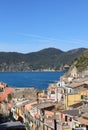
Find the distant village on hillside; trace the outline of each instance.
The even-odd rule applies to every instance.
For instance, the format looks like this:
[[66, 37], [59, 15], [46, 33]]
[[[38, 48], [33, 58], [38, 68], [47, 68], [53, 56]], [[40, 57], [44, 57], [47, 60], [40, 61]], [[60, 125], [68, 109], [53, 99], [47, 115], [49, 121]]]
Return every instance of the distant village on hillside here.
[[14, 89], [9, 87], [6, 83], [1, 82], [0, 85], [0, 130], [88, 130], [88, 77], [87, 73], [78, 73], [78, 69], [74, 66], [68, 75], [65, 75], [59, 78], [61, 79], [56, 82], [51, 84], [50, 83], [47, 90], [38, 91], [37, 89], [33, 88], [18, 88]]

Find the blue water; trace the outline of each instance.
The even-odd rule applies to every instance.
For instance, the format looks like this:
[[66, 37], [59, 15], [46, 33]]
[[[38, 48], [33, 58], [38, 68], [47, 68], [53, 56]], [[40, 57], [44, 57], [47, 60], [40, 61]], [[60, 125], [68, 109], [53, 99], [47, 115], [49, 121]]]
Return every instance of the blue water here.
[[62, 72], [0, 72], [0, 82], [4, 82], [8, 84], [8, 86], [15, 87], [13, 88], [20, 87], [34, 87], [40, 90], [44, 89], [48, 89], [47, 88], [50, 83], [53, 83], [59, 79], [61, 75], [62, 76], [64, 73]]

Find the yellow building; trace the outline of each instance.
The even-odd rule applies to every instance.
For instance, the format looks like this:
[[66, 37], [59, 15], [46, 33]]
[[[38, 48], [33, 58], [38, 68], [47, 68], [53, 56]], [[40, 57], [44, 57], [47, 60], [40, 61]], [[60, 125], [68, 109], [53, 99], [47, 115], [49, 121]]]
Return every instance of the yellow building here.
[[67, 109], [68, 106], [75, 104], [79, 102], [80, 102], [80, 94], [67, 94], [65, 98], [65, 108]]
[[68, 106], [69, 108], [69, 106], [77, 103], [81, 101], [84, 101], [86, 99], [84, 98], [88, 96], [88, 92], [87, 88], [79, 88], [81, 87], [77, 88], [80, 89], [75, 93], [69, 93], [66, 95], [65, 96], [65, 106], [66, 110]]

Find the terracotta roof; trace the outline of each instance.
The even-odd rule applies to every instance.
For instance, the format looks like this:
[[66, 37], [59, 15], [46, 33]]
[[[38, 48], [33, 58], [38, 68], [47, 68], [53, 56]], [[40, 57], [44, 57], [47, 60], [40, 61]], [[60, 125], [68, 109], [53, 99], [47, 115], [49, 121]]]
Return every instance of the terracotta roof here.
[[82, 124], [88, 125], [88, 119], [85, 119], [81, 117], [82, 118], [79, 118], [76, 120]]
[[12, 88], [7, 88], [4, 90], [4, 94], [8, 95], [9, 94], [13, 92], [15, 90]]
[[7, 88], [3, 91], [5, 92], [0, 93], [0, 101], [4, 101], [6, 99], [7, 95], [13, 92], [15, 90], [12, 88]]
[[6, 95], [2, 94], [0, 94], [0, 101], [4, 101], [6, 97]]
[[53, 112], [51, 111], [47, 111], [46, 109], [45, 114], [48, 115], [53, 115]]

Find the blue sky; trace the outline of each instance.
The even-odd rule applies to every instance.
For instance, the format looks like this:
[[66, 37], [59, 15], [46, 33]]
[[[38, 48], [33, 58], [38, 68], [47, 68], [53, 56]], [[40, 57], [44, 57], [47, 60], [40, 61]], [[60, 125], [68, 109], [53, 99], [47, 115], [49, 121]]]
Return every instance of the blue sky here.
[[14, 52], [12, 51], [26, 53], [30, 52], [34, 52], [42, 49], [50, 47], [54, 47], [60, 49], [64, 51], [67, 51], [71, 49], [83, 47], [88, 49], [88, 0], [0, 0], [0, 51], [4, 51], [9, 52], [7, 51]]

